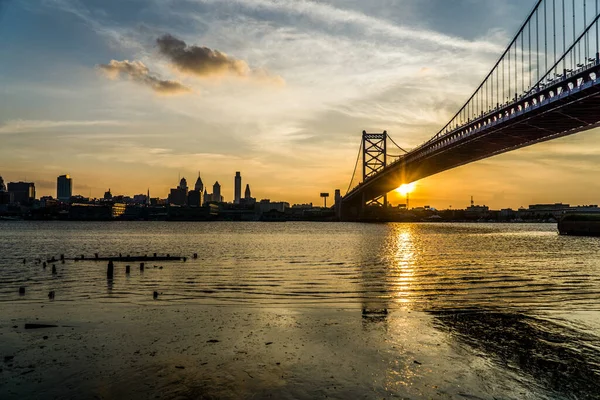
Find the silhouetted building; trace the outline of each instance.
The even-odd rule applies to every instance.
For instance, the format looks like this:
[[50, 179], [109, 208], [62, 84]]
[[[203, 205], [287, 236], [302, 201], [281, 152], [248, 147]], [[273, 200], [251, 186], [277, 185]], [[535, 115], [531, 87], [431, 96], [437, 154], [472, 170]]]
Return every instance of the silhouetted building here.
[[143, 194], [136, 194], [135, 196], [134, 194], [132, 201], [133, 203], [143, 205], [148, 204], [149, 199], [149, 195]]
[[111, 192], [110, 187], [107, 192], [106, 191], [103, 197], [104, 200], [112, 200], [113, 198], [113, 196]]
[[250, 184], [247, 184], [245, 190], [245, 197], [243, 197], [247, 200], [251, 199], [251, 191], [249, 185]]
[[[198, 192], [199, 196], [199, 200], [198, 205], [201, 206], [204, 204], [204, 191], [205, 189], [199, 173], [198, 176], [197, 180], [195, 184], [194, 190]], [[189, 201], [189, 197], [188, 195], [188, 199]], [[194, 197], [194, 201], [196, 200]]]
[[202, 192], [197, 190], [193, 190], [188, 193], [187, 205], [191, 207], [200, 207], [202, 204], [201, 200], [202, 196]]
[[234, 179], [234, 204], [239, 204], [241, 199], [241, 184], [242, 184], [241, 180], [242, 180], [240, 172], [238, 170]]
[[204, 186], [200, 176], [200, 174], [199, 173], [197, 180], [195, 184], [194, 190], [198, 191], [202, 193], [204, 190]]
[[35, 187], [34, 183], [28, 182], [9, 182], [7, 188], [12, 198], [12, 203], [27, 204], [33, 202], [35, 199]]
[[187, 205], [188, 195], [188, 191], [187, 182], [185, 178], [181, 178], [180, 182], [178, 187], [170, 190], [168, 201], [170, 205], [176, 205], [183, 206]]
[[69, 202], [72, 196], [72, 178], [68, 175], [62, 175], [57, 178], [57, 200], [64, 202]]
[[223, 197], [221, 195], [221, 186], [217, 180], [213, 186], [212, 201], [217, 202], [221, 202], [223, 201]]
[[3, 179], [0, 175], [0, 204], [8, 204], [12, 203], [11, 194], [6, 191], [6, 187]]
[[181, 189], [185, 190], [186, 192], [186, 194], [188, 189], [187, 184], [187, 182], [185, 178], [185, 177], [181, 179], [178, 188]]
[[335, 214], [339, 219], [341, 216], [341, 206], [342, 198], [340, 189], [336, 189], [335, 192], [335, 202], [334, 204]]
[[260, 214], [268, 213], [268, 212], [272, 211], [276, 211], [281, 213], [285, 212], [286, 209], [290, 207], [289, 203], [285, 202], [272, 202], [268, 199], [262, 199], [259, 203], [258, 205]]

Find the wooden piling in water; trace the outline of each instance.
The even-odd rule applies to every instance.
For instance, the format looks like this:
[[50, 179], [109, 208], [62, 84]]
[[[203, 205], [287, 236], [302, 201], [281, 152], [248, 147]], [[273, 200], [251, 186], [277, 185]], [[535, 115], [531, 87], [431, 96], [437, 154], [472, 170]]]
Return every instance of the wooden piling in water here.
[[114, 273], [114, 265], [112, 261], [109, 261], [107, 268], [107, 279], [113, 279]]

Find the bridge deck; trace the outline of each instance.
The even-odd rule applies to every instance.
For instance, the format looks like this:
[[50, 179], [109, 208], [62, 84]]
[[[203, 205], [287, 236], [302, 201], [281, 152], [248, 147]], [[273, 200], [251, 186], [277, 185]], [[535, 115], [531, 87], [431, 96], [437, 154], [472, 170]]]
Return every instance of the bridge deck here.
[[594, 65], [572, 77], [547, 88], [527, 98], [520, 99], [471, 122], [469, 126], [461, 127], [445, 135], [435, 138], [424, 145], [408, 153], [397, 161], [350, 191], [343, 199], [344, 206], [358, 206], [368, 200], [388, 192], [405, 183], [409, 183], [458, 166], [530, 145], [568, 135], [596, 127], [600, 122], [600, 66]]

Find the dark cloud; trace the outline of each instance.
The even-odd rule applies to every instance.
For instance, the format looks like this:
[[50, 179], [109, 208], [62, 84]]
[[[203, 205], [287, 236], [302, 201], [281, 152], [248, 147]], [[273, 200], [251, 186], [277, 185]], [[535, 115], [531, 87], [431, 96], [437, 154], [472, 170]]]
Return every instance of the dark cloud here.
[[205, 47], [189, 46], [183, 41], [169, 34], [158, 37], [157, 42], [160, 53], [169, 58], [175, 67], [182, 72], [193, 74], [199, 76], [230, 74], [242, 76], [246, 76], [250, 73], [250, 69], [245, 61], [240, 60], [230, 57], [222, 52]]
[[129, 79], [147, 86], [151, 88], [159, 94], [168, 95], [178, 94], [190, 92], [192, 90], [181, 83], [177, 81], [167, 80], [163, 80], [151, 74], [148, 68], [140, 61], [135, 61], [131, 62], [127, 60], [122, 61], [112, 60], [107, 64], [101, 64], [97, 66], [105, 72], [110, 79], [116, 79], [123, 74], [129, 77]]
[[231, 75], [243, 77], [250, 77], [259, 80], [269, 81], [280, 84], [284, 82], [281, 77], [272, 75], [267, 71], [263, 69], [251, 69], [245, 61], [234, 58], [218, 50], [192, 45], [187, 45], [184, 41], [169, 34], [165, 34], [156, 40], [160, 53], [168, 58], [174, 67], [181, 72], [201, 77], [224, 75]]

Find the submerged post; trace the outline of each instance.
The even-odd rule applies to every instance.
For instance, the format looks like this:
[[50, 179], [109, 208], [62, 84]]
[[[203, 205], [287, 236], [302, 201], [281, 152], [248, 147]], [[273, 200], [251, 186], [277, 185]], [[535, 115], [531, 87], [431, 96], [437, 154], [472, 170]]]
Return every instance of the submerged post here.
[[114, 273], [114, 265], [112, 261], [109, 261], [107, 268], [107, 279], [113, 279]]

